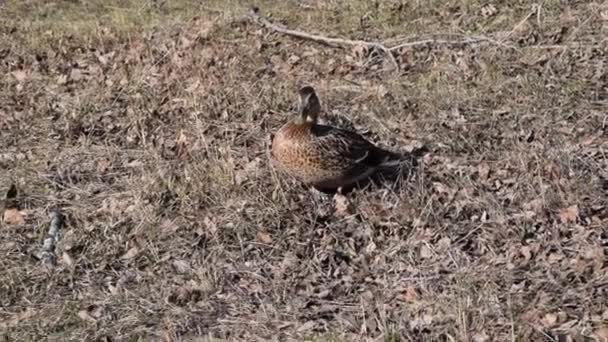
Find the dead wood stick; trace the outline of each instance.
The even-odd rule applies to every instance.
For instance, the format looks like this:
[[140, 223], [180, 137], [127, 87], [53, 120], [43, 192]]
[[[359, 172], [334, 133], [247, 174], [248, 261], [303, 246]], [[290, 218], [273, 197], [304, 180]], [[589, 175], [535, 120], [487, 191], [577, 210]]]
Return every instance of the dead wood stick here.
[[265, 27], [277, 32], [300, 38], [314, 41], [323, 44], [335, 47], [354, 46], [363, 46], [377, 49], [382, 51], [391, 61], [398, 71], [399, 66], [390, 49], [389, 49], [380, 42], [371, 42], [359, 40], [355, 40], [336, 38], [327, 37], [290, 29], [274, 24], [260, 14], [259, 8], [253, 7], [250, 13], [251, 17]]
[[510, 49], [518, 50], [515, 47], [496, 40], [489, 37], [483, 36], [478, 35], [468, 36], [461, 35], [462, 38], [455, 40], [451, 40], [432, 38], [425, 39], [421, 40], [402, 43], [395, 46], [389, 48], [390, 51], [398, 50], [403, 48], [434, 44], [435, 45], [456, 45], [473, 44], [485, 42], [501, 46]]
[[51, 213], [51, 220], [49, 230], [47, 235], [43, 242], [42, 250], [38, 253], [38, 257], [43, 265], [49, 267], [54, 266], [56, 257], [55, 254], [55, 246], [58, 240], [58, 234], [63, 224], [63, 216], [59, 209], [54, 209]]

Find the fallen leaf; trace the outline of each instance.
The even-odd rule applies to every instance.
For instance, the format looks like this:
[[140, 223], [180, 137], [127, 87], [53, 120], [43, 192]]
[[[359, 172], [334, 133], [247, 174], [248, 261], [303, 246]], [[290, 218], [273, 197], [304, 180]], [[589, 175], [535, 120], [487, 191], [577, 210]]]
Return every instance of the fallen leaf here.
[[3, 220], [6, 224], [13, 225], [21, 225], [25, 223], [25, 213], [15, 208], [10, 208], [12, 209], [6, 209], [4, 212], [3, 216]]
[[542, 320], [543, 325], [544, 325], [549, 328], [550, 327], [555, 326], [558, 321], [558, 317], [557, 315], [552, 313], [547, 313]]
[[593, 334], [595, 338], [596, 338], [598, 342], [608, 342], [608, 327], [602, 327], [596, 330], [595, 330]]
[[436, 246], [439, 251], [444, 251], [448, 250], [451, 244], [451, 239], [448, 237], [443, 237], [445, 238], [441, 238], [437, 243]]
[[418, 292], [415, 287], [411, 286], [408, 286], [402, 293], [402, 297], [404, 301], [409, 302], [414, 302], [418, 300], [419, 296]]
[[531, 249], [529, 246], [522, 246], [520, 250], [521, 253], [524, 258], [525, 263], [526, 262], [530, 260], [532, 256]]
[[138, 247], [134, 246], [125, 253], [122, 257], [122, 259], [127, 259], [125, 260], [131, 259], [137, 256], [139, 252], [139, 251]]
[[420, 249], [420, 254], [421, 258], [426, 259], [427, 259], [432, 257], [432, 252], [429, 247], [425, 244], [423, 244]]
[[92, 322], [90, 323], [95, 323], [98, 321], [90, 314], [89, 314], [88, 310], [80, 310], [78, 313], [78, 317], [85, 321]]
[[57, 84], [62, 85], [63, 85], [67, 84], [68, 80], [68, 76], [66, 75], [60, 75], [57, 79]]
[[74, 263], [72, 258], [68, 253], [64, 252], [62, 254], [62, 261], [68, 266], [72, 266]]
[[21, 82], [25, 79], [27, 75], [25, 71], [21, 70], [17, 70], [12, 72], [11, 71], [12, 76], [18, 81]]
[[292, 65], [293, 65], [297, 64], [300, 60], [301, 58], [296, 55], [292, 55], [288, 58], [287, 62]]
[[560, 219], [563, 223], [568, 223], [575, 222], [578, 217], [579, 213], [578, 205], [574, 205], [567, 208], [561, 209], [558, 214]]
[[262, 231], [258, 231], [256, 236], [259, 242], [266, 244], [272, 244], [273, 241], [271, 235], [267, 233]]
[[316, 326], [314, 325], [316, 325], [314, 321], [309, 321], [299, 326], [296, 330], [298, 332], [304, 332], [310, 330]]
[[83, 79], [83, 71], [77, 68], [73, 68], [70, 72], [69, 79], [74, 81], [76, 82], [81, 80], [82, 79]]
[[110, 168], [111, 164], [112, 163], [108, 160], [106, 159], [102, 159], [97, 162], [97, 171], [100, 173], [104, 173]]
[[185, 260], [175, 260], [173, 261], [173, 265], [175, 268], [177, 273], [183, 274], [184, 273], [188, 272], [190, 269], [190, 264]]
[[348, 215], [352, 213], [352, 206], [350, 202], [346, 196], [339, 194], [336, 193], [334, 196], [335, 209], [335, 213], [339, 215], [339, 216], [343, 216]]
[[473, 335], [473, 341], [476, 342], [485, 342], [490, 340], [490, 337], [484, 332], [480, 332], [482, 333], [477, 333]]
[[478, 167], [477, 171], [480, 179], [483, 180], [487, 180], [490, 172], [490, 167], [488, 163], [482, 162], [482, 163], [478, 165]]
[[183, 160], [187, 157], [188, 150], [188, 146], [189, 144], [187, 136], [181, 130], [176, 140], [177, 150], [177, 157]]

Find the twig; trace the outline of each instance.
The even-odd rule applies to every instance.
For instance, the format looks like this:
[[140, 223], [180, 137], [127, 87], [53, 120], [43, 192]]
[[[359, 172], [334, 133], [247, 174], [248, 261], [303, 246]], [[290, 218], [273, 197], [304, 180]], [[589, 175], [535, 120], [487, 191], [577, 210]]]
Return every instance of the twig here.
[[[507, 48], [518, 50], [513, 46], [489, 37], [478, 35], [469, 36], [458, 34], [461, 38], [457, 40], [449, 40], [433, 38], [428, 38], [420, 40], [401, 43], [389, 48], [385, 42], [374, 42], [327, 37], [320, 35], [289, 29], [271, 22], [261, 14], [258, 8], [255, 7], [250, 10], [250, 16], [254, 21], [271, 30], [298, 38], [310, 40], [333, 47], [356, 46], [361, 46], [370, 48], [374, 48], [383, 52], [390, 60], [396, 70], [399, 70], [399, 65], [393, 54], [393, 52], [406, 47], [411, 47], [434, 44], [437, 45], [453, 45], [472, 44], [486, 42]], [[529, 18], [528, 16], [524, 21]]]
[[500, 40], [503, 42], [510, 38], [513, 34], [523, 26], [528, 20], [532, 16], [537, 13], [537, 8], [533, 7], [531, 11], [517, 24], [513, 27], [509, 33], [503, 38]]
[[391, 61], [398, 71], [399, 66], [390, 49], [389, 49], [381, 43], [377, 42], [371, 42], [359, 40], [353, 40], [337, 38], [325, 37], [320, 35], [310, 34], [305, 32], [289, 29], [272, 23], [267, 19], [261, 15], [258, 8], [254, 7], [250, 12], [250, 16], [257, 22], [274, 31], [296, 37], [310, 40], [327, 45], [335, 47], [352, 46], [362, 46], [371, 48], [375, 48], [382, 51]]
[[63, 224], [63, 216], [59, 209], [54, 209], [51, 213], [51, 220], [49, 230], [47, 235], [44, 240], [43, 245], [41, 250], [38, 254], [38, 257], [43, 265], [47, 267], [51, 267], [54, 266], [56, 257], [54, 252], [56, 243], [58, 240], [58, 234]]
[[[435, 45], [456, 45], [473, 44], [485, 42], [511, 49], [517, 50], [516, 47], [497, 40], [486, 36], [478, 35], [472, 35], [470, 36], [462, 34], [438, 34], [436, 35], [431, 35], [431, 37], [413, 41], [401, 43], [395, 46], [389, 48], [390, 51], [398, 50], [407, 47], [411, 47], [434, 44]], [[433, 37], [434, 36], [455, 36], [460, 38], [458, 39], [450, 40], [446, 39], [442, 39]], [[427, 37], [430, 35], [426, 35], [422, 37]]]

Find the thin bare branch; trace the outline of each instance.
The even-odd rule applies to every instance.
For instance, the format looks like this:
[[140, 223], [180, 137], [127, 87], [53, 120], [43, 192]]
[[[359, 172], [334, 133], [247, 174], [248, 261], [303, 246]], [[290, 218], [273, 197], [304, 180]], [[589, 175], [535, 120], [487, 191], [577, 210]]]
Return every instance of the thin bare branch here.
[[385, 42], [373, 42], [329, 37], [286, 28], [271, 22], [261, 14], [258, 8], [254, 7], [250, 12], [250, 16], [254, 21], [271, 30], [298, 38], [310, 40], [333, 47], [356, 46], [361, 46], [378, 49], [383, 52], [383, 54], [389, 58], [395, 69], [399, 70], [399, 65], [393, 54], [393, 52], [403, 48], [430, 45], [459, 45], [481, 43], [485, 42], [506, 48], [517, 50], [517, 48], [513, 46], [489, 37], [478, 35], [473, 35], [469, 36], [461, 34], [442, 34], [444, 36], [457, 36], [461, 38], [452, 40], [435, 38], [432, 36], [441, 36], [441, 34], [431, 35], [431, 38], [425, 38], [418, 40], [401, 43], [389, 48]]
[[333, 47], [356, 46], [363, 46], [371, 48], [375, 48], [381, 51], [389, 58], [396, 69], [399, 69], [399, 65], [389, 49], [380, 42], [370, 42], [366, 41], [327, 37], [290, 29], [280, 26], [271, 22], [261, 14], [258, 8], [254, 7], [250, 12], [250, 16], [257, 22], [265, 27], [277, 32], [304, 39], [310, 40]]

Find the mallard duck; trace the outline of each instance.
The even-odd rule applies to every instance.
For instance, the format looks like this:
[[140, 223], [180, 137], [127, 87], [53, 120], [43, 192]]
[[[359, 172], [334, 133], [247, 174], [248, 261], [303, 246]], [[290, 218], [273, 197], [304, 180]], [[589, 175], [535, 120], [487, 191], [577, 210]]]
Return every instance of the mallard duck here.
[[400, 161], [398, 155], [392, 152], [381, 149], [365, 139], [354, 131], [318, 124], [318, 117], [321, 111], [320, 101], [314, 89], [310, 86], [304, 86], [299, 91], [299, 109], [297, 115], [278, 130], [271, 141], [271, 157], [279, 169], [301, 181], [320, 190], [335, 190], [340, 191], [366, 179], [382, 167], [397, 165]]

